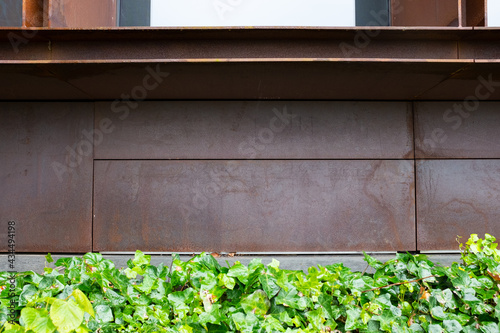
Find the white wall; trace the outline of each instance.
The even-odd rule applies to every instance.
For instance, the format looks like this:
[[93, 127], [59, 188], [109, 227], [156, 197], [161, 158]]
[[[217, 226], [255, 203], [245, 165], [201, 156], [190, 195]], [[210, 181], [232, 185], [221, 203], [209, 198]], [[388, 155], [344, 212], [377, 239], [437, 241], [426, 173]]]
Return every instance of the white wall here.
[[495, 27], [500, 27], [500, 0], [488, 0], [487, 5], [488, 16], [487, 21], [488, 19], [488, 26]]
[[152, 0], [151, 7], [151, 26], [277, 26], [355, 26], [355, 0]]

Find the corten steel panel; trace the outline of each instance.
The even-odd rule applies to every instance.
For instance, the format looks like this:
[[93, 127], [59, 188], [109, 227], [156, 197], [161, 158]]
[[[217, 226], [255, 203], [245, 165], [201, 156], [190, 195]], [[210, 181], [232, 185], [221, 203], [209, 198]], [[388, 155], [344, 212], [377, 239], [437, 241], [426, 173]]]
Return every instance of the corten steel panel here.
[[[422, 102], [416, 103], [415, 112], [415, 146], [417, 158], [500, 158], [500, 112], [500, 102], [459, 101], [452, 102]], [[478, 91], [482, 94], [488, 93], [488, 89], [484, 87]]]
[[242, 252], [291, 251], [374, 251], [415, 250], [413, 160], [385, 160], [285, 161], [281, 160], [265, 161], [124, 161], [95, 161], [94, 204], [94, 250], [99, 251], [206, 251]]
[[459, 0], [420, 0], [416, 1], [410, 0], [391, 0], [391, 4], [392, 26], [452, 26], [459, 27]]
[[399, 158], [413, 158], [413, 117], [409, 102], [300, 102], [296, 101], [252, 102], [203, 101], [197, 102], [174, 101], [170, 102], [144, 102], [129, 105], [125, 102], [105, 102], [96, 104], [95, 128], [108, 118], [112, 123], [113, 130], [96, 143], [95, 158], [100, 159], [242, 159], [265, 158], [279, 159], [364, 158], [378, 159]]
[[116, 27], [116, 17], [117, 13], [116, 0], [47, 0], [49, 3], [49, 19], [48, 26], [52, 28], [60, 27], [77, 28], [108, 27]]
[[23, 4], [23, 27], [43, 27], [44, 21], [44, 0], [22, 0]]
[[467, 26], [485, 26], [485, 19], [486, 11], [485, 0], [461, 0], [465, 2], [465, 20]]
[[499, 238], [500, 234], [500, 205], [500, 160], [426, 160], [417, 162], [417, 210], [418, 250], [458, 250], [458, 245], [455, 239], [457, 235], [463, 237], [462, 240], [466, 240], [470, 234], [476, 233], [482, 236], [487, 232]]
[[[12, 220], [16, 221], [16, 252], [80, 252], [91, 251], [92, 199], [92, 146], [84, 135], [84, 131], [91, 131], [93, 127], [93, 105], [89, 103], [36, 103], [0, 103], [0, 177], [0, 219], [1, 223], [0, 238], [7, 239], [7, 221]], [[71, 149], [81, 149], [83, 154], [72, 156]], [[1, 251], [7, 251], [7, 247], [2, 247]]]

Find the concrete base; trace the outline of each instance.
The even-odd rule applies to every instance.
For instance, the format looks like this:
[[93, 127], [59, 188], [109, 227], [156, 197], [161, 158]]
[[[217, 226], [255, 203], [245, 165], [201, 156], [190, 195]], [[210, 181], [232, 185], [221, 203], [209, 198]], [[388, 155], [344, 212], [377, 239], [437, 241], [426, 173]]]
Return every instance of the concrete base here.
[[[325, 266], [342, 262], [345, 266], [350, 268], [354, 271], [362, 271], [373, 272], [370, 266], [367, 270], [367, 263], [363, 260], [364, 256], [356, 253], [351, 255], [290, 255], [260, 256], [254, 255], [229, 257], [223, 256], [216, 259], [223, 265], [232, 265], [235, 261], [239, 261], [246, 265], [254, 258], [260, 258], [265, 265], [269, 264], [273, 258], [280, 262], [280, 269], [301, 270], [307, 271], [308, 267], [320, 265]], [[44, 255], [23, 255], [15, 256], [15, 271], [20, 272], [32, 270], [41, 273], [46, 264]], [[429, 254], [429, 259], [436, 263], [447, 266], [454, 262], [460, 262], [460, 254], [454, 253], [450, 254]], [[132, 255], [103, 255], [107, 259], [112, 260], [117, 268], [126, 267], [126, 262], [134, 256]], [[170, 266], [171, 262], [171, 255], [152, 255], [151, 263], [154, 265], [164, 264]], [[2, 254], [0, 257], [0, 271], [10, 271], [7, 255]], [[378, 254], [376, 253], [371, 255], [383, 262], [394, 258], [396, 254]], [[60, 258], [76, 256], [77, 255], [52, 255], [55, 261]], [[182, 255], [181, 258], [184, 262], [192, 256]], [[53, 263], [47, 266], [54, 267]]]

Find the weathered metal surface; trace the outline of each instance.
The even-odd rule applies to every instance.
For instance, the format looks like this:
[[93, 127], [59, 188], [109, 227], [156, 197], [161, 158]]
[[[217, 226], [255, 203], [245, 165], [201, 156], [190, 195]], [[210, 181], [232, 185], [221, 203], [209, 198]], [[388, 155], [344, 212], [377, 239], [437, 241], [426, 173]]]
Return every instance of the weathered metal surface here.
[[[122, 30], [40, 30], [26, 37], [26, 43], [11, 44], [8, 38], [9, 32], [24, 37], [21, 30], [0, 30], [0, 60], [0, 99], [113, 99], [141, 84], [147, 67], [159, 64], [176, 76], [176, 83], [163, 85], [148, 94], [147, 99], [347, 99], [462, 99], [473, 90], [478, 71], [487, 73], [498, 72], [498, 64], [479, 65], [480, 59], [496, 59], [500, 57], [496, 41], [498, 29], [482, 29], [477, 31], [470, 28], [412, 29], [383, 28], [376, 31], [353, 29], [215, 29], [211, 30], [191, 29], [129, 29]], [[500, 93], [496, 92], [492, 97], [499, 97]]]
[[301, 102], [297, 101], [255, 102], [163, 101], [132, 104], [124, 102], [105, 102], [96, 104], [95, 127], [99, 128], [101, 123], [110, 120], [109, 131], [100, 142], [96, 142], [95, 155], [96, 159], [252, 159], [256, 158], [283, 159], [341, 159], [364, 158], [374, 159], [413, 158], [413, 115], [408, 102]]
[[44, 27], [44, 0], [22, 0], [23, 6], [23, 27]]
[[[500, 46], [498, 40], [492, 43], [492, 41], [485, 38], [483, 39], [470, 39], [468, 38], [460, 43], [460, 53], [462, 58], [477, 59], [481, 59], [489, 60], [487, 59], [496, 60], [500, 58]], [[495, 32], [498, 33], [499, 29]]]
[[459, 0], [421, 0], [417, 1], [409, 0], [391, 0], [391, 4], [392, 26], [450, 26], [459, 27]]
[[107, 27], [116, 27], [116, 22], [117, 11], [116, 4], [116, 0], [87, 0], [83, 1], [79, 0], [47, 0], [49, 3], [49, 18], [48, 27], [53, 28], [59, 27], [78, 28]]
[[470, 1], [465, 1], [465, 20], [467, 26], [485, 26], [486, 7], [485, 0], [476, 0], [472, 1], [468, 0]]
[[[480, 100], [500, 100], [500, 62], [497, 60], [483, 60], [477, 59], [473, 65], [468, 66], [464, 66], [461, 70], [454, 73], [437, 85], [424, 92], [419, 95], [419, 99], [424, 100], [456, 100], [462, 103], [465, 99]], [[485, 82], [489, 93], [484, 90]], [[480, 90], [477, 96], [478, 89]]]
[[405, 160], [376, 161], [372, 160], [300, 161], [204, 161], [96, 161], [94, 191], [94, 251], [101, 251], [206, 251], [230, 252], [253, 251], [352, 251], [415, 250], [415, 239], [413, 161]]
[[[445, 102], [420, 102], [415, 104], [415, 146], [417, 158], [500, 158], [500, 134], [498, 130], [500, 126], [500, 102], [491, 102], [469, 100], [465, 101]], [[484, 86], [477, 90], [480, 96], [489, 93], [488, 87]]]
[[[362, 29], [244, 29], [157, 29], [129, 28], [92, 30], [52, 29], [41, 30], [29, 35], [29, 43], [22, 43], [22, 51], [16, 54], [0, 52], [0, 59], [38, 60], [49, 59], [53, 61], [74, 60], [108, 60], [125, 61], [141, 59], [157, 60], [176, 59], [241, 59], [254, 58], [267, 59], [340, 58], [417, 59], [449, 59], [454, 60], [458, 58], [457, 42], [465, 37], [480, 35], [469, 28], [457, 29], [406, 29], [387, 27], [378, 27], [372, 30]], [[0, 30], [0, 39], [10, 46], [8, 34], [13, 33], [23, 36], [22, 31], [12, 30], [6, 31]], [[35, 44], [44, 44], [44, 48], [36, 48]], [[484, 49], [491, 47], [485, 44]], [[50, 39], [51, 47], [47, 47]]]
[[[143, 81], [148, 74], [147, 67], [169, 74], [156, 89], [148, 90], [145, 99], [326, 99], [410, 100], [417, 99], [425, 92], [438, 86], [451, 74], [472, 63], [471, 61], [447, 63], [435, 62], [402, 62], [312, 60], [308, 61], [215, 62], [165, 62], [132, 64], [128, 63], [114, 64], [48, 64], [6, 65], [0, 66], [0, 99], [114, 99], [131, 93], [134, 88], [141, 89]], [[456, 92], [448, 90], [447, 98]], [[19, 82], [19, 86], [12, 83]]]
[[482, 237], [486, 232], [498, 237], [500, 234], [500, 210], [499, 206], [500, 198], [500, 160], [428, 160], [424, 161], [417, 161], [417, 182], [418, 250], [455, 250], [459, 247], [455, 239], [457, 235], [465, 239], [474, 232]]
[[[7, 222], [13, 219], [16, 223], [15, 248], [17, 252], [82, 252], [91, 250], [92, 202], [92, 146], [84, 135], [84, 131], [92, 131], [93, 105], [89, 103], [19, 103], [0, 103], [0, 186], [2, 190], [0, 194], [0, 238], [7, 240]], [[71, 152], [75, 150], [82, 149], [83, 156]], [[0, 251], [6, 252], [8, 247], [3, 245]]]

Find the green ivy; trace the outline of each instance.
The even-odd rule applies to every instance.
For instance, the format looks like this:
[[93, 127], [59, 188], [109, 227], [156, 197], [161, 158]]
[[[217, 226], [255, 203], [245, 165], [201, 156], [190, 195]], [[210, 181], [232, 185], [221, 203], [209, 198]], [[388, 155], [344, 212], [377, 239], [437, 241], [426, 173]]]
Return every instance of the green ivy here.
[[[2, 305], [0, 313], [0, 333], [31, 332], [37, 333], [96, 332], [296, 332], [443, 332], [487, 333], [499, 332], [500, 306], [499, 298], [500, 268], [500, 252], [493, 236], [486, 234], [484, 240], [473, 234], [464, 245], [460, 244], [463, 262], [444, 267], [429, 261], [425, 255], [397, 254], [395, 258], [383, 263], [365, 253], [365, 260], [375, 273], [353, 272], [342, 263], [308, 268], [308, 272], [280, 269], [278, 261], [274, 260], [266, 266], [258, 259], [254, 259], [246, 266], [238, 262], [229, 267], [222, 266], [209, 254], [203, 253], [185, 261], [174, 255], [171, 267], [150, 265], [151, 257], [138, 250], [126, 269], [117, 269], [114, 264], [97, 253], [88, 253], [81, 257], [59, 259], [55, 264], [56, 269], [46, 268], [42, 275], [32, 271], [15, 274], [15, 287], [10, 284], [11, 273], [0, 272], [0, 300]], [[13, 291], [16, 296], [14, 309], [9, 309]], [[8, 321], [13, 310], [15, 315], [14, 324]], [[53, 261], [49, 253], [47, 262]]]

